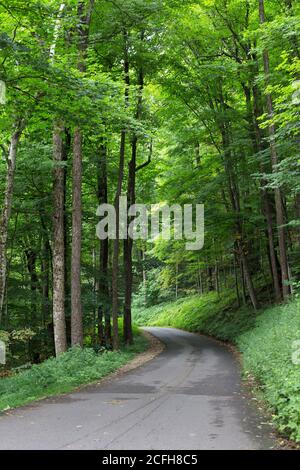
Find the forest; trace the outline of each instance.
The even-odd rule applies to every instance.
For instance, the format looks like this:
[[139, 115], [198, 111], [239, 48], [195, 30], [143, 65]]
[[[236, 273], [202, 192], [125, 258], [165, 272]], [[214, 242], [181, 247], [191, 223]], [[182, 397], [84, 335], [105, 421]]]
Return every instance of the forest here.
[[[289, 305], [292, 311], [294, 340], [300, 339], [298, 297], [300, 293], [300, 133], [299, 120], [300, 86], [300, 4], [295, 0], [31, 0], [0, 0], [0, 194], [0, 340], [7, 345], [7, 364], [0, 367], [0, 375], [6, 376], [72, 350], [82, 347], [116, 352], [141, 341], [133, 323], [155, 324], [154, 317], [169, 308], [174, 319], [185, 301], [188, 311], [177, 325], [186, 329], [203, 331], [233, 342], [233, 333], [224, 333], [224, 318], [232, 315], [239, 334], [265, 310], [274, 306], [278, 315]], [[205, 209], [205, 240], [202, 250], [186, 251], [186, 240], [156, 238], [147, 240], [120, 239], [118, 221], [115, 239], [100, 240], [96, 233], [98, 205], [113, 204], [118, 219], [120, 196], [126, 196], [128, 205], [139, 204], [203, 204]], [[216, 307], [207, 314], [219, 327], [207, 327], [196, 324], [195, 313], [205, 307], [203, 298]], [[281, 426], [300, 441], [299, 384], [295, 394], [297, 414], [292, 424]], [[160, 325], [173, 324], [170, 318], [160, 317]], [[215, 332], [222, 324], [223, 334]]]

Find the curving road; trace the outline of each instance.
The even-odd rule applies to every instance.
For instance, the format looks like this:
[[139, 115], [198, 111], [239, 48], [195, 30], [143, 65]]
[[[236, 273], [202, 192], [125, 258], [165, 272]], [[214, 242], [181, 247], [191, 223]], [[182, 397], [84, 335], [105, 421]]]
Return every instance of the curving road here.
[[275, 443], [270, 427], [258, 413], [257, 409], [242, 394], [238, 364], [228, 349], [205, 337], [169, 328], [146, 328], [166, 344], [166, 348], [162, 354], [143, 366], [126, 374], [101, 385], [92, 385], [71, 394], [55, 398], [47, 399], [2, 415], [0, 419], [0, 449], [156, 449], [268, 449], [273, 447]]

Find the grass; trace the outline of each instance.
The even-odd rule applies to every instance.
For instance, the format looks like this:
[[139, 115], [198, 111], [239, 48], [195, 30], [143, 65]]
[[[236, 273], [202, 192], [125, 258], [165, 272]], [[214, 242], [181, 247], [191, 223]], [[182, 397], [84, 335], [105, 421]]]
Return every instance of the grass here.
[[243, 354], [243, 370], [245, 375], [250, 374], [255, 377], [260, 385], [260, 390], [271, 410], [277, 428], [288, 437], [300, 443], [300, 300], [294, 300], [284, 305], [272, 307], [255, 314], [250, 308], [234, 308], [232, 293], [227, 293], [220, 298], [214, 293], [201, 296], [195, 296], [141, 310], [135, 312], [135, 321], [140, 324], [162, 326], [169, 326], [183, 329], [194, 332], [201, 332], [235, 344]]
[[135, 344], [132, 346], [124, 347], [118, 352], [107, 351], [101, 353], [97, 353], [91, 348], [73, 348], [68, 351], [57, 358], [51, 358], [38, 365], [34, 365], [28, 370], [10, 377], [0, 379], [0, 410], [5, 410], [19, 406], [33, 401], [38, 399], [72, 391], [76, 387], [96, 381], [115, 371], [132, 359], [137, 354], [144, 351], [148, 345], [148, 341], [135, 327]]

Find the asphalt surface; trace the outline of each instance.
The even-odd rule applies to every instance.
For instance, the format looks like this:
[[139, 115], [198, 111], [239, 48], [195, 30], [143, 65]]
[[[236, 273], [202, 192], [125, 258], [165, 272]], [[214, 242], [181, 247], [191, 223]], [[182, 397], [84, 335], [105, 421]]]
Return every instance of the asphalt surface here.
[[1, 415], [0, 420], [0, 449], [153, 449], [269, 449], [275, 445], [270, 426], [260, 414], [255, 404], [243, 395], [240, 380], [239, 365], [229, 350], [216, 342], [205, 337], [177, 330], [165, 328], [146, 328], [153, 334], [165, 343], [166, 347], [163, 353], [150, 362], [132, 371], [101, 385], [92, 385], [68, 395], [44, 400]]

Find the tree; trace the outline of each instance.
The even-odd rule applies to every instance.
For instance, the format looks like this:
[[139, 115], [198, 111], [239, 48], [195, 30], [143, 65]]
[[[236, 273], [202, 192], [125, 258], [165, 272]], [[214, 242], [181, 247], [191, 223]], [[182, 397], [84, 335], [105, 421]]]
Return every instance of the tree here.
[[[280, 260], [282, 279], [282, 285], [283, 297], [286, 298], [290, 295], [289, 274], [286, 239], [286, 230], [284, 226], [286, 222], [284, 212], [283, 201], [281, 191], [279, 187], [275, 187], [275, 194], [276, 216], [279, 240]], [[272, 170], [276, 173], [278, 162], [279, 163], [276, 145], [275, 130], [274, 124], [271, 121], [268, 127], [270, 140], [270, 147]], [[269, 60], [269, 53], [266, 48], [263, 52], [263, 61], [266, 86], [270, 85], [269, 84], [270, 67]], [[271, 94], [267, 90], [266, 95], [267, 111], [269, 120], [272, 120], [274, 113], [272, 98]], [[260, 22], [263, 26], [266, 20], [265, 17], [264, 0], [259, 0], [259, 12]]]
[[53, 270], [53, 315], [54, 337], [56, 356], [67, 350], [66, 328], [65, 317], [65, 252], [64, 225], [64, 189], [65, 179], [63, 163], [63, 140], [62, 136], [64, 129], [63, 125], [56, 124], [53, 135], [53, 154], [55, 165], [54, 169], [53, 192]]
[[0, 243], [0, 324], [3, 309], [6, 285], [7, 267], [7, 256], [6, 252], [7, 246], [8, 230], [12, 207], [14, 184], [14, 179], [16, 167], [16, 161], [19, 143], [25, 122], [21, 119], [16, 122], [9, 146], [8, 154], [6, 157], [7, 168], [5, 189], [3, 206], [1, 216]]
[[[72, 177], [73, 181], [72, 226], [72, 245], [71, 268], [71, 337], [72, 345], [83, 346], [83, 330], [82, 315], [81, 292], [81, 263], [82, 213], [81, 197], [82, 185], [82, 132], [78, 126], [74, 130], [73, 153], [73, 170]], [[94, 2], [94, 0], [89, 0], [87, 6], [84, 1], [80, 1], [78, 5], [78, 19], [79, 23], [78, 30], [79, 39], [78, 46], [78, 70], [83, 74], [86, 68], [85, 62], [88, 45], [88, 40], [89, 30]]]

